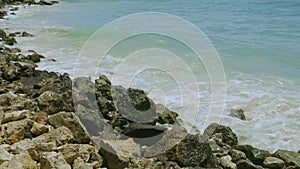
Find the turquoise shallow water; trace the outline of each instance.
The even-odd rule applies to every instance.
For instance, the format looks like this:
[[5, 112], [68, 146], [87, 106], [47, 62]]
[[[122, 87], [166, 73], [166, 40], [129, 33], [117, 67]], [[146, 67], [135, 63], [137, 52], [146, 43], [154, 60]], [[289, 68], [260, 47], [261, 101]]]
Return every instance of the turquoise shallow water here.
[[[25, 30], [37, 36], [27, 39], [18, 38], [19, 47], [23, 49], [34, 49], [51, 58], [55, 58], [58, 62], [45, 62], [40, 64], [40, 68], [56, 71], [72, 73], [77, 56], [83, 45], [90, 36], [103, 25], [125, 15], [149, 11], [162, 12], [175, 15], [187, 20], [194, 24], [207, 35], [217, 50], [223, 63], [227, 80], [226, 86], [227, 90], [227, 96], [224, 113], [220, 114], [223, 123], [232, 126], [239, 136], [242, 143], [249, 143], [273, 151], [280, 148], [299, 150], [300, 112], [300, 1], [294, 0], [281, 1], [277, 0], [230, 1], [224, 0], [211, 1], [193, 0], [188, 1], [180, 0], [159, 1], [155, 0], [116, 0], [112, 1], [106, 0], [98, 1], [94, 0], [84, 1], [64, 0], [58, 5], [50, 7], [43, 7], [35, 6], [17, 11], [18, 16], [12, 16], [10, 20], [4, 21], [2, 27], [6, 27], [13, 31]], [[131, 85], [147, 90], [155, 101], [164, 103], [173, 110], [181, 110], [187, 120], [192, 119], [188, 114], [190, 105], [186, 103], [182, 104], [179, 93], [170, 77], [159, 71], [146, 72], [138, 75]], [[162, 47], [166, 49], [184, 53], [182, 48], [175, 43], [161, 37], [150, 36], [140, 36], [126, 44], [120, 44], [120, 51], [112, 54], [104, 65], [100, 68], [100, 72], [111, 76], [115, 66], [125, 60], [121, 55], [140, 46], [149, 44], [155, 47]], [[195, 64], [194, 60], [187, 59], [187, 64], [199, 74], [197, 81], [199, 89], [199, 97], [201, 104], [199, 111], [199, 118], [197, 122], [189, 121], [200, 128], [207, 111], [210, 100], [211, 88], [208, 77], [203, 66]], [[228, 117], [228, 111], [233, 108], [244, 108], [248, 121], [242, 121]], [[79, 69], [92, 71], [89, 65], [82, 65]], [[174, 67], [174, 71], [179, 73], [183, 70]], [[191, 89], [185, 97], [196, 91]], [[98, 58], [90, 58], [91, 61], [96, 60]]]

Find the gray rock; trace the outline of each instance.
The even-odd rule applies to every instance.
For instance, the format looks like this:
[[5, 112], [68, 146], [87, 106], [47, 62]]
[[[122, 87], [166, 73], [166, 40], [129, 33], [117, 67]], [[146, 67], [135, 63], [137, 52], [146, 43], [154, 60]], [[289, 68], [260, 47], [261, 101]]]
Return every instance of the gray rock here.
[[246, 118], [244, 112], [244, 110], [240, 109], [232, 109], [231, 111], [230, 109], [230, 114], [229, 115], [233, 117], [240, 118], [238, 119], [245, 120]]
[[222, 141], [222, 143], [223, 143], [227, 144], [231, 146], [236, 145], [238, 144], [238, 140], [236, 135], [232, 130], [230, 127], [217, 124], [218, 123], [212, 123], [206, 128], [203, 134], [203, 138], [206, 139], [212, 138], [215, 134], [220, 133]]
[[65, 126], [70, 129], [74, 137], [74, 138], [72, 141], [72, 142], [77, 143], [89, 143], [90, 139], [88, 133], [80, 121], [80, 120], [76, 114], [71, 112], [62, 112], [55, 114], [48, 117], [48, 122], [56, 128], [60, 127]]
[[250, 160], [246, 159], [247, 160], [242, 159], [240, 160], [236, 163], [238, 169], [262, 169], [264, 168], [258, 165], [254, 165]]
[[263, 165], [264, 167], [272, 169], [280, 169], [284, 167], [284, 161], [278, 158], [272, 157], [268, 157], [264, 160]]
[[300, 154], [296, 152], [285, 150], [278, 150], [272, 155], [283, 160], [284, 161], [286, 166], [291, 166], [289, 165], [293, 166], [300, 167]]
[[237, 145], [233, 147], [233, 148], [244, 152], [249, 160], [252, 160], [250, 161], [257, 165], [262, 165], [264, 160], [265, 160], [266, 157], [270, 155], [271, 154], [267, 151], [262, 150], [252, 147], [254, 146], [248, 145]]
[[93, 166], [91, 164], [84, 162], [84, 160], [79, 157], [75, 159], [73, 165], [73, 169], [93, 169]]
[[237, 168], [236, 164], [231, 161], [233, 159], [228, 155], [221, 157], [220, 160], [220, 164], [226, 169], [237, 169]]
[[242, 151], [237, 150], [233, 149], [232, 148], [229, 152], [229, 154], [232, 158], [232, 161], [235, 162], [236, 162], [241, 159], [246, 159], [247, 158], [245, 153]]
[[51, 152], [45, 152], [41, 154], [40, 163], [40, 168], [47, 169], [71, 169], [71, 166], [66, 162], [61, 153]]
[[13, 155], [7, 152], [8, 151], [1, 146], [0, 149], [0, 164], [1, 164], [6, 161], [10, 161], [12, 159]]

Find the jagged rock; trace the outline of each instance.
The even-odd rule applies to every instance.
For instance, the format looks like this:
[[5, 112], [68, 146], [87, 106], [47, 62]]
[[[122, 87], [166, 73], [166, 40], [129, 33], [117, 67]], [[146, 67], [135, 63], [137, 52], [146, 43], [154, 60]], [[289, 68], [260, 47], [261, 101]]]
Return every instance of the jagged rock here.
[[79, 143], [89, 143], [90, 139], [88, 133], [80, 121], [80, 120], [76, 114], [71, 112], [61, 112], [54, 115], [49, 116], [48, 119], [49, 124], [50, 124], [57, 128], [63, 126], [64, 126], [68, 127], [73, 134], [74, 138], [72, 141], [72, 142]]
[[20, 120], [26, 118], [26, 117], [28, 113], [28, 111], [26, 110], [22, 110], [18, 111], [14, 111], [9, 113], [5, 113], [2, 119], [1, 123], [3, 124], [8, 122]]
[[33, 121], [28, 119], [24, 119], [24, 120], [10, 122], [2, 125], [0, 126], [1, 128], [1, 135], [3, 140], [2, 141], [8, 144], [12, 144], [21, 141], [19, 140], [23, 140], [25, 136], [25, 132], [30, 130], [31, 127], [33, 123]]
[[206, 142], [200, 142], [200, 140], [199, 135], [192, 135], [188, 134], [181, 142], [166, 152], [166, 153], [162, 155], [166, 157], [170, 160], [178, 163], [180, 167], [215, 167], [216, 165], [216, 160], [212, 153], [212, 152], [208, 143]]
[[14, 156], [13, 157], [10, 161], [7, 161], [1, 164], [0, 167], [2, 169], [38, 169], [38, 167], [36, 163], [30, 156], [28, 153], [23, 152]]
[[230, 109], [230, 114], [229, 115], [233, 117], [240, 118], [238, 119], [245, 120], [246, 118], [244, 112], [244, 110], [240, 109], [232, 109], [231, 111]]
[[233, 149], [232, 148], [229, 152], [229, 154], [232, 158], [232, 161], [235, 162], [236, 162], [241, 159], [246, 159], [247, 158], [245, 153], [241, 151]]
[[102, 164], [102, 157], [98, 154], [98, 150], [94, 147], [90, 145], [86, 144], [67, 144], [60, 147], [58, 147], [59, 152], [61, 152], [64, 157], [65, 160], [70, 164], [71, 164], [75, 161], [73, 160], [80, 158], [80, 162], [81, 160], [85, 163], [95, 168], [99, 168]]
[[270, 153], [266, 151], [255, 148], [253, 146], [249, 145], [237, 145], [233, 147], [233, 148], [244, 152], [249, 160], [252, 160], [250, 161], [257, 165], [262, 165], [264, 160], [265, 160], [266, 157], [270, 155]]
[[12, 159], [13, 155], [9, 153], [8, 152], [6, 149], [1, 146], [0, 147], [0, 166], [3, 162], [8, 161], [10, 161]]
[[236, 163], [237, 169], [262, 169], [264, 168], [258, 165], [254, 165], [251, 161], [247, 159], [245, 160], [246, 159], [242, 159], [240, 160]]
[[25, 31], [21, 33], [23, 34], [20, 36], [25, 37], [32, 37], [33, 35]]
[[278, 158], [272, 157], [268, 157], [264, 160], [263, 165], [264, 167], [272, 169], [280, 169], [284, 167], [284, 161]]
[[285, 150], [278, 150], [272, 155], [283, 160], [284, 161], [286, 166], [293, 166], [300, 167], [300, 154], [296, 152]]
[[49, 115], [51, 115], [57, 113], [61, 111], [73, 111], [73, 107], [65, 102], [63, 97], [62, 95], [55, 92], [50, 91], [46, 91], [38, 97], [38, 105], [40, 109], [40, 110], [45, 112]]
[[217, 124], [218, 123], [212, 123], [206, 128], [203, 134], [203, 138], [206, 139], [212, 138], [214, 135], [220, 133], [221, 139], [222, 139], [221, 142], [227, 144], [231, 146], [236, 145], [238, 144], [238, 140], [236, 135], [232, 130], [230, 127]]
[[180, 168], [177, 163], [173, 162], [162, 162], [157, 159], [153, 158], [147, 159], [149, 158], [133, 158], [135, 159], [130, 159], [130, 161], [128, 167], [125, 168], [128, 169], [143, 169], [148, 168], [159, 169], [163, 168], [170, 169], [180, 169]]
[[236, 164], [231, 161], [232, 160], [231, 156], [227, 155], [220, 158], [220, 164], [226, 169], [237, 169], [237, 168]]
[[30, 130], [31, 133], [37, 136], [45, 133], [48, 132], [49, 128], [47, 125], [35, 122], [34, 122], [31, 129]]
[[95, 143], [101, 147], [101, 150], [100, 150], [103, 155], [104, 159], [106, 160], [106, 164], [108, 168], [121, 169], [127, 167], [130, 161], [130, 158], [136, 158], [141, 156], [141, 149], [140, 145], [136, 144], [133, 140], [134, 139], [130, 138], [126, 140], [105, 140], [98, 138], [98, 139], [99, 140], [93, 139]]
[[40, 164], [40, 168], [47, 169], [71, 169], [71, 166], [66, 162], [61, 153], [51, 152], [45, 152], [41, 154]]
[[84, 160], [79, 157], [75, 159], [73, 165], [73, 169], [93, 169], [93, 166], [91, 164], [84, 162]]
[[20, 79], [20, 71], [19, 73], [20, 68], [17, 66], [16, 65], [16, 64], [9, 63], [5, 65], [2, 69], [2, 78], [6, 80], [11, 82], [12, 81]]
[[11, 148], [14, 152], [18, 152], [25, 151], [32, 149], [40, 151], [52, 151], [56, 150], [56, 147], [59, 146], [63, 145], [67, 143], [72, 139], [74, 138], [70, 130], [64, 126], [59, 128], [50, 130], [49, 132], [41, 135], [30, 140], [31, 139], [26, 139], [16, 143], [11, 146]]
[[178, 118], [178, 114], [172, 111], [171, 111], [164, 106], [160, 104], [156, 105], [156, 110], [158, 114], [158, 117], [157, 122], [161, 124], [174, 124], [176, 121], [177, 116]]

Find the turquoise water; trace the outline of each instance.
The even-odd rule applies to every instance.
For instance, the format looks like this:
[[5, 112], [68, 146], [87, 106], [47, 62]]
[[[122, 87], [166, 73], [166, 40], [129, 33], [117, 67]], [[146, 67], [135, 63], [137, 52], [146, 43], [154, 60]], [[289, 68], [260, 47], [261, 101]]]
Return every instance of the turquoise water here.
[[[88, 38], [103, 25], [125, 15], [143, 12], [161, 12], [175, 15], [187, 20], [196, 25], [201, 31], [205, 33], [217, 50], [223, 63], [226, 75], [227, 96], [224, 113], [220, 114], [223, 123], [231, 126], [240, 136], [240, 141], [273, 151], [280, 148], [299, 150], [300, 112], [300, 5], [300, 1], [296, 0], [281, 1], [277, 0], [230, 1], [224, 0], [211, 1], [193, 0], [188, 1], [182, 0], [171, 0], [167, 1], [151, 0], [104, 0], [100, 1], [92, 0], [87, 1], [63, 0], [60, 4], [50, 7], [41, 7], [37, 6], [29, 7], [25, 10], [17, 11], [17, 16], [11, 16], [10, 20], [5, 21], [1, 27], [6, 27], [13, 31], [25, 30], [37, 36], [27, 39], [18, 38], [19, 47], [23, 49], [33, 49], [51, 58], [55, 58], [57, 63], [45, 62], [40, 64], [40, 68], [56, 71], [72, 73], [76, 59], [82, 47]], [[158, 71], [146, 72], [142, 75], [138, 75], [132, 85], [148, 91], [155, 101], [164, 103], [170, 108], [174, 110], [184, 109], [183, 116], [188, 113], [190, 105], [182, 102], [177, 89], [167, 90], [172, 89], [174, 84], [169, 76]], [[115, 66], [124, 61], [123, 55], [139, 46], [148, 45], [164, 47], [166, 49], [184, 53], [182, 48], [178, 48], [175, 43], [161, 37], [141, 36], [124, 45], [120, 44], [120, 50], [112, 54], [107, 60], [106, 64], [101, 67], [99, 71], [111, 77]], [[199, 89], [199, 98], [202, 103], [199, 110], [200, 118], [197, 123], [190, 121], [201, 129], [202, 117], [206, 116], [210, 101], [211, 88], [209, 82], [209, 76], [205, 73], [203, 65], [196, 65], [194, 60], [187, 59], [187, 64], [199, 74], [197, 81]], [[230, 118], [227, 113], [233, 108], [243, 108], [249, 120], [245, 121]], [[77, 69], [92, 70], [88, 65], [83, 65]], [[174, 72], [181, 72], [181, 68], [174, 68]], [[190, 90], [185, 97], [189, 96], [195, 90]], [[185, 119], [192, 119], [187, 115]], [[94, 58], [89, 58], [93, 62]]]

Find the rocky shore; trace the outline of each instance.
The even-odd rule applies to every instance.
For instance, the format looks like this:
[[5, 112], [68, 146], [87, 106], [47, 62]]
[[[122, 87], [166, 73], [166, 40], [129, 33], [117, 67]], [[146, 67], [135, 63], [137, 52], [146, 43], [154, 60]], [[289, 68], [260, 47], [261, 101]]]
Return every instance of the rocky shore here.
[[[249, 145], [239, 145], [237, 136], [229, 127], [214, 123], [208, 126], [203, 133], [195, 132], [190, 134], [184, 126], [184, 122], [180, 118], [176, 112], [172, 112], [162, 105], [156, 104], [141, 90], [131, 88], [127, 89], [121, 86], [114, 86], [106, 76], [102, 75], [93, 82], [89, 77], [79, 77], [72, 80], [67, 74], [37, 70], [36, 64], [46, 58], [34, 51], [22, 51], [12, 46], [17, 42], [15, 36], [34, 36], [26, 32], [9, 32], [0, 28], [0, 169], [5, 168], [10, 169], [17, 168], [24, 169], [33, 168], [50, 169], [94, 169], [98, 168], [123, 169], [166, 168], [170, 169], [183, 168], [258, 169], [266, 168], [273, 169], [300, 169], [300, 152], [295, 152], [284, 150], [279, 150], [274, 153], [259, 149]], [[37, 3], [33, 1], [20, 1], [0, 0], [1, 5], [16, 4], [30, 4], [47, 5], [42, 3], [49, 3], [44, 1]]]

